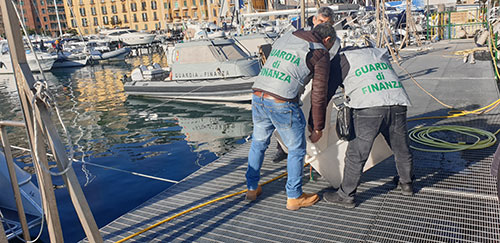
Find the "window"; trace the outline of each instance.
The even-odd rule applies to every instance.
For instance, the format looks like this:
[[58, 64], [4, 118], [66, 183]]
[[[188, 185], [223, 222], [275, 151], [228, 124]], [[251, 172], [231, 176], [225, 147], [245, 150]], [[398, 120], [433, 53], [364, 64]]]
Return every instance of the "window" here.
[[73, 19], [71, 20], [72, 28], [76, 28], [77, 26], [77, 24], [75, 19]]
[[131, 11], [135, 12], [136, 10], [137, 12], [137, 7], [136, 3], [131, 3]]
[[152, 10], [156, 10], [157, 8], [157, 6], [156, 1], [151, 1], [151, 8]]
[[44, 1], [42, 0], [40, 0], [40, 5], [43, 6], [44, 5]]
[[43, 18], [44, 23], [45, 22], [47, 22], [47, 17], [45, 15]]
[[187, 1], [185, 0], [183, 2], [183, 6], [186, 7], [187, 7]]
[[148, 20], [147, 13], [142, 13], [142, 18], [144, 22], [147, 22]]
[[[135, 14], [133, 14], [133, 20], [134, 22], [138, 22], [137, 15]], [[136, 24], [136, 26], [137, 26], [137, 25]], [[137, 30], [137, 27], [136, 28]]]
[[127, 12], [126, 9], [126, 4], [122, 4], [122, 12], [126, 13]]
[[89, 33], [88, 29], [84, 29], [84, 33], [87, 34], [89, 34], [88, 31]]
[[87, 27], [88, 26], [87, 19], [86, 18], [82, 18], [82, 25], [83, 27]]
[[184, 17], [188, 18], [189, 16], [188, 17], [188, 12], [184, 12]]
[[95, 4], [94, 0], [90, 0], [90, 4]]
[[202, 0], [200, 0], [200, 6], [203, 6], [204, 5], [204, 1]]
[[101, 0], [101, 3], [105, 3], [105, 0]]
[[194, 12], [193, 15], [194, 19], [195, 18], [199, 17], [197, 16], [197, 12]]
[[169, 19], [169, 14], [167, 14], [169, 13], [165, 14], [165, 19]]
[[116, 15], [112, 17], [112, 23], [113, 25], [117, 25], [120, 24], [120, 23], [118, 19], [118, 15], [117, 17]]
[[153, 12], [153, 20], [157, 21], [158, 20], [157, 15], [157, 13], [155, 12]]
[[203, 11], [201, 12], [202, 18], [205, 18], [206, 14], [205, 15], [205, 11]]
[[146, 2], [141, 2], [142, 10], [145, 11], [147, 6], [146, 7]]
[[102, 6], [101, 8], [102, 12], [102, 14], [107, 14], [107, 10], [106, 6]]
[[91, 13], [93, 16], [97, 15], [97, 12], [95, 7], [91, 7]]
[[178, 1], [175, 1], [174, 4], [174, 8], [176, 9], [180, 8], [179, 7]]
[[113, 14], [116, 14], [117, 13], [117, 9], [115, 5], [112, 5], [111, 8]]
[[98, 17], [93, 17], [94, 26], [99, 26], [98, 21]]
[[217, 16], [216, 11], [217, 10], [213, 9], [213, 16]]
[[196, 0], [192, 0], [193, 4], [191, 5], [196, 6]]
[[176, 13], [176, 17], [179, 17], [179, 13]]
[[146, 23], [144, 26], [144, 30], [148, 30], [148, 25]]
[[103, 22], [105, 25], [109, 24], [108, 20], [108, 16], [103, 16]]
[[123, 15], [124, 23], [128, 23], [127, 16], [128, 15]]
[[168, 3], [165, 2], [164, 4], [164, 8], [167, 9], [168, 9]]
[[155, 22], [155, 28], [156, 30], [160, 29], [157, 22], [156, 24]]
[[138, 25], [135, 25], [135, 30], [138, 30]]
[[43, 7], [41, 10], [42, 14], [45, 14], [45, 9]]
[[49, 29], [47, 24], [46, 26], [45, 24], [45, 29]]
[[86, 8], [80, 8], [79, 11], [80, 11], [80, 15], [82, 16], [86, 16], [85, 9]]
[[83, 2], [83, 0], [79, 0], [79, 4], [81, 5], [85, 4]]

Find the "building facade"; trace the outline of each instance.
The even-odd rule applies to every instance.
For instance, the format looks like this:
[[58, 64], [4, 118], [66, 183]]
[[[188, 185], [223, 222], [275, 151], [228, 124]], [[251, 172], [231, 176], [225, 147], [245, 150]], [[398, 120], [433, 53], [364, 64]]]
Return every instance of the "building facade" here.
[[55, 37], [60, 36], [61, 32], [64, 34], [67, 29], [65, 7], [65, 2], [62, 0], [27, 0], [32, 2], [33, 6], [35, 6], [36, 10], [37, 30], [41, 29], [43, 34], [46, 34]]
[[[71, 7], [66, 7], [67, 27], [73, 29], [84, 35], [99, 33], [99, 29], [110, 28], [128, 28], [143, 31], [147, 31], [171, 29], [175, 26], [187, 21], [196, 22], [213, 22], [218, 20], [220, 5], [217, 0], [76, 0]], [[230, 7], [230, 2], [225, 3]]]

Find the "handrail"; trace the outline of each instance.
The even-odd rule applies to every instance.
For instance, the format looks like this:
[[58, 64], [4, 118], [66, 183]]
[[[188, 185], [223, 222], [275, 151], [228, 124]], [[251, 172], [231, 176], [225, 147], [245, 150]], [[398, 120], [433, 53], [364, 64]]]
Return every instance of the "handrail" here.
[[[23, 205], [19, 185], [16, 174], [15, 169], [14, 162], [12, 157], [12, 153], [10, 149], [10, 144], [5, 127], [8, 126], [25, 127], [24, 122], [14, 121], [0, 121], [0, 141], [4, 151], [5, 159], [7, 166], [11, 183], [12, 190], [14, 195], [17, 211], [23, 234], [24, 240], [29, 241], [31, 240], [29, 230], [28, 224]], [[4, 229], [2, 225], [0, 225], [0, 228]]]
[[0, 127], [6, 126], [21, 127], [25, 127], [25, 123], [20, 121], [0, 121]]

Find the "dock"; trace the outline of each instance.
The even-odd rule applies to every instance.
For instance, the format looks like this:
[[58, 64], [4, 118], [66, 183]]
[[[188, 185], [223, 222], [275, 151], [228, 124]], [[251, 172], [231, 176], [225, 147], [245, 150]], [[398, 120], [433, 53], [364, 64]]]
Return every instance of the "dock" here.
[[[447, 153], [432, 153], [413, 150], [416, 192], [414, 196], [402, 196], [392, 179], [397, 175], [392, 157], [378, 164], [363, 175], [358, 191], [355, 209], [344, 209], [320, 200], [316, 205], [296, 211], [287, 211], [285, 188], [286, 176], [264, 185], [262, 195], [254, 202], [246, 201], [243, 193], [205, 206], [159, 225], [126, 241], [131, 242], [500, 242], [500, 206], [497, 196], [496, 181], [490, 174], [490, 167], [497, 144], [486, 149]], [[186, 210], [214, 199], [246, 189], [245, 173], [250, 142], [243, 144], [154, 197], [100, 229], [105, 242], [115, 242]], [[403, 59], [402, 64], [426, 90], [445, 103], [459, 109], [469, 110], [485, 106], [500, 98], [491, 61], [477, 61], [473, 64], [463, 62], [463, 57], [453, 52], [474, 48], [473, 40], [451, 40], [430, 44], [431, 48], [424, 51], [410, 50], [399, 52]], [[416, 86], [405, 72], [393, 65], [400, 76], [413, 104], [408, 111], [408, 118], [447, 115], [449, 110], [436, 102]], [[421, 124], [449, 124], [469, 126], [494, 132], [500, 128], [500, 109], [497, 108], [485, 114], [445, 119], [434, 119], [408, 122], [409, 128]], [[267, 152], [263, 166], [261, 182], [266, 182], [286, 172], [286, 162], [272, 163], [271, 158], [277, 143], [273, 140]], [[305, 192], [318, 192], [320, 196], [326, 191], [335, 190], [315, 172], [311, 178], [306, 166], [303, 188]]]

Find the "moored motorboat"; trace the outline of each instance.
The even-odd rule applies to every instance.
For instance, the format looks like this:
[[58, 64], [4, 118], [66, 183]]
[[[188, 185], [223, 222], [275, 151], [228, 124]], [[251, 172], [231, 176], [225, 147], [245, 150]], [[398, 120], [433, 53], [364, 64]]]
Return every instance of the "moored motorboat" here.
[[61, 53], [57, 53], [57, 58], [55, 62], [54, 63], [52, 68], [62, 68], [77, 67], [81, 67], [86, 65], [89, 59], [89, 56], [84, 53], [59, 52]]
[[131, 95], [137, 95], [168, 98], [225, 101], [250, 101], [253, 82], [252, 78], [260, 72], [260, 66], [257, 58], [252, 58], [237, 46], [232, 39], [219, 39], [215, 40], [207, 39], [177, 44], [171, 55], [172, 62], [171, 70], [164, 69], [158, 66], [147, 68], [143, 67], [134, 70], [130, 78], [125, 79], [124, 90]]

